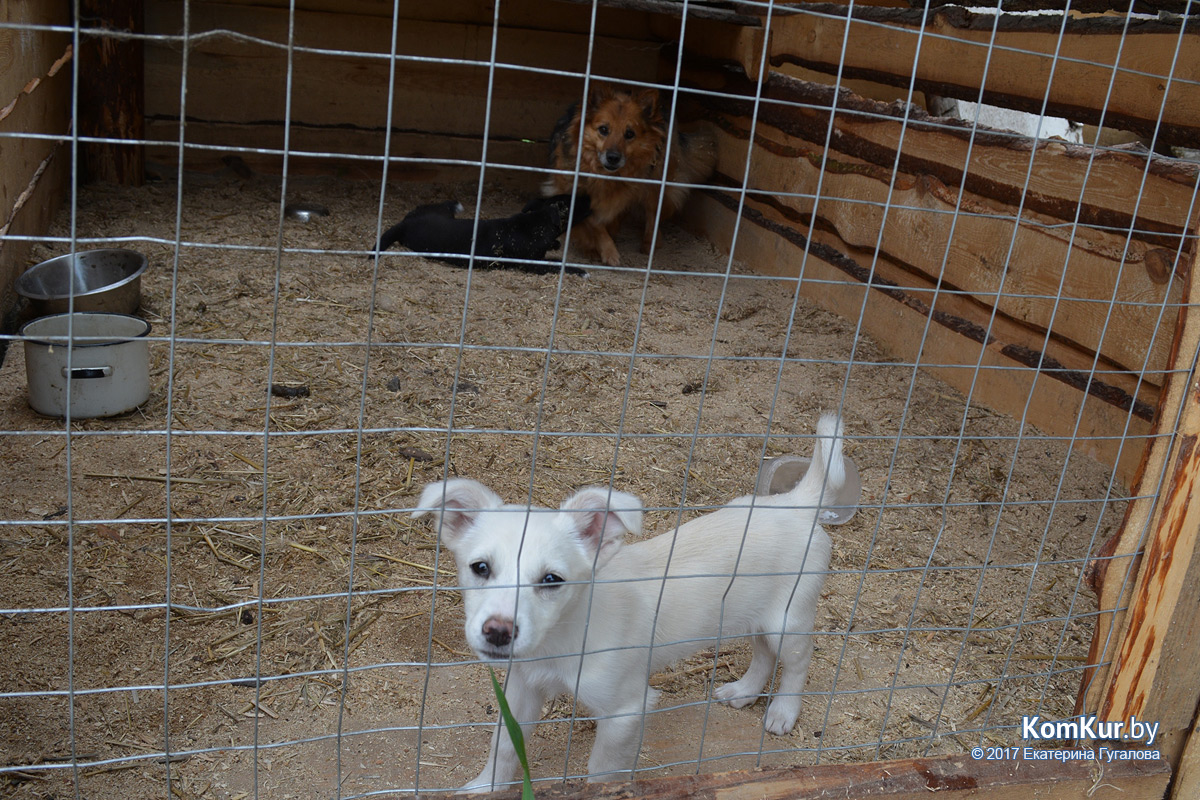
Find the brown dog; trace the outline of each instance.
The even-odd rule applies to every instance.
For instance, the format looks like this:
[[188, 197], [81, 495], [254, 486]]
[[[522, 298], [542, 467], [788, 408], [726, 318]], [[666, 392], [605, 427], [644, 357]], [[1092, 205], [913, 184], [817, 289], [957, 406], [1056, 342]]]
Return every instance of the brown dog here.
[[[649, 88], [630, 90], [594, 83], [584, 110], [576, 104], [557, 122], [551, 140], [551, 166], [560, 171], [574, 172], [582, 125], [582, 154], [579, 158], [579, 190], [590, 196], [592, 214], [571, 231], [571, 241], [609, 266], [620, 265], [620, 255], [613, 238], [626, 214], [639, 208], [646, 217], [641, 250], [649, 253], [660, 192], [660, 185], [623, 180], [627, 178], [661, 180], [667, 139], [667, 125], [661, 109], [659, 90]], [[681, 134], [676, 126], [661, 214], [664, 220], [676, 213], [685, 201], [690, 188], [673, 184], [695, 184], [711, 177], [716, 161], [716, 139], [708, 128], [698, 128]], [[572, 191], [574, 175], [558, 173], [547, 180], [542, 192], [548, 196]]]

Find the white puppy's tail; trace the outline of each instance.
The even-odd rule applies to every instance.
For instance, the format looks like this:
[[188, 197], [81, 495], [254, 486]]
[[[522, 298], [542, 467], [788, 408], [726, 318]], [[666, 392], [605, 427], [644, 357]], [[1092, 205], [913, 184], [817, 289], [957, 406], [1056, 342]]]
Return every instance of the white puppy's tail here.
[[789, 493], [799, 506], [829, 506], [833, 504], [846, 481], [846, 473], [843, 455], [843, 429], [839, 417], [833, 413], [826, 413], [820, 419], [817, 426], [817, 438], [811, 463], [805, 475]]

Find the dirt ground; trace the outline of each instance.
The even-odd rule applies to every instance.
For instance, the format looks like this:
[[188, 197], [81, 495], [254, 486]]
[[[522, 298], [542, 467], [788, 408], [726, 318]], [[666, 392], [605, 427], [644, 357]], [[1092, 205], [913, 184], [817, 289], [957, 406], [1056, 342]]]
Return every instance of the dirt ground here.
[[[449, 788], [477, 774], [496, 712], [485, 669], [465, 650], [453, 567], [426, 523], [408, 517], [421, 485], [450, 473], [480, 478], [506, 498], [555, 505], [578, 485], [608, 482], [645, 500], [648, 534], [669, 530], [677, 517], [752, 490], [762, 455], [811, 452], [809, 436], [822, 409], [840, 409], [863, 484], [863, 506], [848, 524], [833, 529], [833, 571], [818, 611], [817, 646], [799, 726], [785, 738], [762, 734], [762, 702], [737, 712], [708, 702], [710, 683], [738, 676], [750, 656], [741, 644], [699, 654], [652, 679], [663, 698], [649, 722], [639, 765], [653, 775], [965, 752], [972, 744], [1015, 744], [1021, 715], [1070, 716], [1090, 636], [1094, 599], [1080, 584], [1081, 565], [1120, 522], [1122, 503], [1108, 499], [1108, 470], [975, 404], [856, 333], [856, 325], [795, 297], [790, 282], [756, 275], [706, 244], [667, 225], [648, 274], [632, 228], [623, 233], [624, 270], [593, 269], [587, 278], [467, 271], [396, 252], [374, 267], [363, 253], [377, 232], [378, 186], [346, 181], [291, 181], [290, 199], [324, 203], [330, 216], [281, 225], [277, 181], [229, 175], [189, 177], [177, 210], [175, 183], [81, 189], [76, 225], [78, 237], [127, 237], [150, 258], [141, 313], [152, 322], [151, 398], [139, 411], [114, 419], [78, 421], [68, 439], [61, 421], [37, 416], [27, 407], [22, 347], [14, 344], [0, 370], [0, 458], [7, 490], [0, 497], [1, 614], [0, 787], [11, 797], [96, 797], [163, 797], [166, 780], [180, 798], [310, 798]], [[548, 780], [584, 770], [593, 726], [560, 697], [530, 743], [533, 776]], [[473, 186], [400, 184], [385, 197], [385, 227], [415, 204], [457, 196], [471, 209]], [[487, 215], [513, 213], [521, 193], [499, 188], [484, 198]], [[271, 397], [271, 383], [308, 389], [308, 396]], [[70, 235], [66, 212], [53, 233]], [[39, 259], [68, 249], [39, 247]]]

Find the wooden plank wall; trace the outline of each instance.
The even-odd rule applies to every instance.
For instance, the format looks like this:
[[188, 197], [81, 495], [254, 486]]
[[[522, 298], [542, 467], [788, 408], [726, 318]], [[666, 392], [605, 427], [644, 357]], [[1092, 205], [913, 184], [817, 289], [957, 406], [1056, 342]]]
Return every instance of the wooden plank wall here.
[[[735, 188], [748, 176], [736, 256], [756, 269], [816, 279], [801, 292], [854, 319], [864, 307], [864, 328], [905, 360], [918, 358], [939, 376], [997, 411], [1027, 418], [1047, 433], [1091, 437], [1080, 449], [1115, 467], [1126, 486], [1135, 484], [1165, 381], [1175, 367], [1172, 345], [1195, 247], [1196, 207], [1196, 165], [1153, 156], [1143, 148], [1099, 151], [1052, 140], [1040, 142], [932, 116], [905, 103], [884, 103], [772, 71], [763, 82], [756, 121], [751, 118], [764, 40], [769, 64], [834, 70], [814, 54], [842, 48], [876, 67], [842, 73], [889, 83], [902, 80], [949, 95], [945, 81], [919, 81], [929, 50], [912, 60], [920, 14], [865, 7], [847, 25], [844, 7], [818, 7], [810, 13], [774, 16], [769, 37], [748, 27], [734, 33], [717, 21], [690, 25], [688, 84], [711, 92], [703, 109], [721, 132], [720, 180]], [[926, 35], [951, 49], [929, 63], [964, 63], [984, 49], [967, 36], [980, 22], [941, 12], [930, 16]], [[694, 229], [721, 230], [731, 241], [738, 192], [710, 192], [698, 208]], [[1030, 96], [1046, 92], [1045, 68], [1000, 57], [986, 84], [1003, 79]], [[1172, 69], [1160, 26], [1128, 38], [1124, 52], [1143, 55], [1142, 69]], [[1046, 35], [1009, 25], [994, 33], [996, 52], [1023, 51], [1053, 61], [1029, 39]], [[1186, 106], [1200, 96], [1189, 65], [1168, 82], [1172, 97]], [[1101, 120], [1107, 92], [1092, 95], [1086, 119]], [[1127, 108], [1122, 119], [1157, 113], [1144, 103]], [[1112, 24], [1104, 22], [1094, 41], [1108, 41]], [[1178, 49], [1188, 53], [1198, 38], [1189, 33]], [[1136, 96], [1118, 81], [1112, 94]], [[1139, 85], [1146, 76], [1117, 71]], [[1008, 101], [1015, 89], [988, 97]]]
[[[405, 1], [396, 35], [395, 103], [390, 129], [393, 156], [412, 159], [477, 160], [481, 157], [489, 79], [493, 100], [488, 126], [488, 164], [542, 167], [547, 159], [547, 139], [555, 121], [582, 90], [582, 75], [587, 63], [591, 9], [563, 3], [506, 2], [495, 42], [497, 69], [490, 75], [493, 45], [491, 4], [480, 0], [445, 5]], [[377, 175], [381, 168], [387, 124], [392, 2], [335, 3], [311, 2], [295, 14], [289, 170], [332, 171], [331, 160], [349, 177]], [[281, 168], [288, 68], [288, 11], [285, 4], [191, 2], [190, 33], [201, 38], [190, 50], [187, 75], [187, 168], [208, 169], [235, 152], [252, 168], [276, 173]], [[594, 71], [618, 79], [653, 79], [662, 43], [649, 37], [646, 14], [606, 8], [599, 16], [592, 60]], [[183, 50], [175, 44], [151, 44], [146, 48], [146, 105], [148, 138], [169, 144], [151, 148], [148, 157], [171, 165], [176, 162]], [[181, 2], [154, 2], [147, 4], [147, 33], [177, 33], [184, 29]], [[394, 177], [430, 175], [432, 164], [400, 162], [390, 168]], [[442, 64], [445, 58], [468, 60], [470, 64]], [[229, 86], [237, 86], [237, 102], [231, 102]]]
[[[0, 334], [15, 332], [18, 306], [12, 282], [27, 268], [32, 241], [14, 238], [43, 235], [65, 194], [68, 184], [70, 152], [57, 138], [35, 138], [40, 136], [65, 137], [69, 132], [69, 107], [71, 96], [71, 38], [68, 34], [3, 27], [0, 31], [0, 134], [27, 134], [0, 138]], [[0, 20], [17, 25], [64, 25], [68, 23], [67, 6], [59, 3], [5, 3], [0, 6]]]

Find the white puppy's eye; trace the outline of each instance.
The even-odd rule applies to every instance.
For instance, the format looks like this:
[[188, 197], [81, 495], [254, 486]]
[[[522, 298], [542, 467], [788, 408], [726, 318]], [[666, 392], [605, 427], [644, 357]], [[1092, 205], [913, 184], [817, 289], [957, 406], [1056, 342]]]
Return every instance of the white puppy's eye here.
[[490, 576], [490, 565], [485, 561], [481, 560], [471, 564], [470, 567], [473, 573], [480, 578], [486, 578]]
[[564, 579], [559, 575], [552, 573], [548, 573], [543, 576], [540, 582], [541, 586], [554, 586], [563, 583]]

